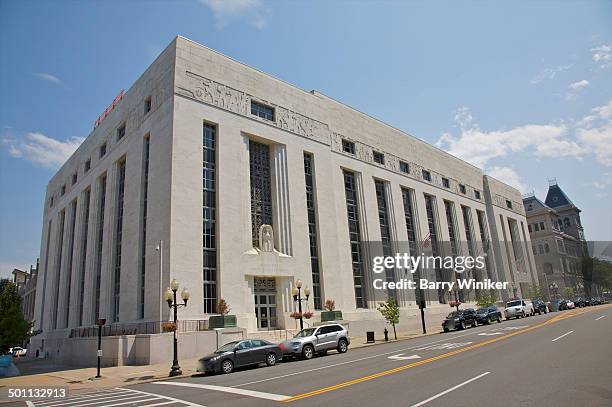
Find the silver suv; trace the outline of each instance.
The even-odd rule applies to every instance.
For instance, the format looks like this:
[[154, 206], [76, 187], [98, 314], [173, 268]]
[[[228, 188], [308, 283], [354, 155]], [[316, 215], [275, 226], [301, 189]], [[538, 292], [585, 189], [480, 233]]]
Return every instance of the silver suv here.
[[340, 324], [327, 324], [317, 327], [313, 327], [304, 329], [295, 335], [292, 339], [282, 342], [279, 346], [285, 356], [301, 356], [305, 359], [311, 359], [315, 353], [325, 354], [329, 350], [336, 349], [339, 353], [343, 353], [347, 352], [350, 341], [348, 330]]

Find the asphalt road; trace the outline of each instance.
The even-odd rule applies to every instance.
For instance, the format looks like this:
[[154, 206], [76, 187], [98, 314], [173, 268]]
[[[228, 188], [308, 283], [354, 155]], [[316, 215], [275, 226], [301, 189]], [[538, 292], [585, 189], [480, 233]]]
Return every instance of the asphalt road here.
[[280, 363], [276, 366], [244, 369], [228, 375], [189, 377], [132, 386], [57, 404], [34, 404], [47, 407], [66, 405], [73, 407], [108, 405], [113, 406], [188, 406], [225, 407], [291, 405], [298, 406], [408, 406], [543, 406], [612, 406], [612, 306], [606, 305], [531, 317], [439, 335], [350, 350], [345, 354], [331, 353], [324, 357]]

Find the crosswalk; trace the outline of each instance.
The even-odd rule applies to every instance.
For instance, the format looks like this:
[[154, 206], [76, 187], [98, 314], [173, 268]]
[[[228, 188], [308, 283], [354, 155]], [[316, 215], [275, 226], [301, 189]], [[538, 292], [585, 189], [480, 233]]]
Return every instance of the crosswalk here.
[[187, 401], [152, 393], [132, 389], [122, 388], [115, 388], [107, 390], [87, 393], [83, 393], [68, 397], [59, 399], [47, 399], [27, 402], [29, 407], [117, 407], [122, 406], [126, 407], [130, 406], [147, 407], [163, 406], [172, 407], [205, 407], [205, 406]]

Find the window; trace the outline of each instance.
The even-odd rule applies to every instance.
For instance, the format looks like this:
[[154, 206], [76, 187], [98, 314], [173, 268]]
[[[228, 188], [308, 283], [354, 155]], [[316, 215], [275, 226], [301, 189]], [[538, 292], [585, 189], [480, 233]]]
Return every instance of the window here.
[[465, 185], [461, 184], [459, 184], [459, 190], [461, 194], [466, 194], [466, 189]]
[[75, 172], [72, 176], [71, 184], [74, 185], [77, 183], [78, 178], [78, 174]]
[[545, 253], [549, 253], [550, 252], [550, 248], [548, 243], [545, 243], [544, 246]]
[[53, 207], [54, 203], [54, 197], [52, 196], [50, 197], [49, 206], [52, 207]]
[[271, 107], [251, 100], [251, 114], [259, 117], [265, 120], [274, 121], [274, 109]]
[[528, 230], [531, 234], [532, 231], [532, 228], [530, 224], [528, 224]]
[[[392, 256], [391, 230], [390, 228], [388, 207], [386, 193], [386, 186], [384, 182], [379, 180], [375, 180], [375, 188], [377, 204], [381, 238], [382, 250], [384, 256]], [[389, 282], [395, 280], [393, 269], [386, 268], [386, 278]], [[388, 290], [387, 294], [389, 298], [393, 298], [396, 299], [395, 290]]]
[[540, 223], [540, 228], [542, 231], [546, 229], [545, 228], [544, 222], [540, 222], [539, 225]]
[[410, 172], [410, 168], [408, 163], [403, 161], [400, 161], [399, 165], [400, 167], [400, 171], [403, 173], [408, 173]]
[[269, 146], [250, 140], [249, 145], [251, 200], [252, 238], [253, 247], [258, 247], [259, 237], [259, 230], [262, 225], [273, 225], [272, 222], [272, 206], [270, 164], [270, 155]]
[[61, 196], [65, 195], [66, 191], [66, 186], [65, 184], [61, 186]]
[[448, 201], [444, 201], [445, 210], [449, 235], [450, 251], [451, 256], [457, 256], [457, 246], [455, 228], [454, 211], [454, 207], [453, 203]]
[[66, 328], [69, 326], [70, 316], [70, 299], [72, 291], [71, 287], [73, 268], [73, 262], [75, 247], [77, 208], [77, 201], [76, 199], [71, 202], [71, 220], [69, 230], [69, 244], [68, 248], [67, 271], [65, 268], [64, 273], [66, 273], [66, 295], [64, 304], [65, 322], [62, 326]]
[[564, 227], [569, 227], [570, 225], [570, 221], [568, 217], [565, 217], [563, 221], [564, 223]]
[[367, 308], [366, 293], [365, 287], [366, 283], [364, 276], [363, 265], [362, 247], [358, 196], [356, 175], [348, 171], [344, 171], [344, 176], [345, 194], [349, 235], [353, 275], [355, 300], [357, 308]]
[[105, 143], [101, 145], [99, 149], [99, 157], [101, 158], [105, 156], [107, 151], [107, 144]]
[[375, 163], [379, 164], [384, 165], [384, 154], [380, 152], [374, 151], [373, 152], [373, 158]]
[[413, 192], [407, 189], [402, 189], [402, 194], [406, 227], [407, 233], [410, 252], [411, 254], [415, 254], [417, 249], [416, 242], [415, 223], [415, 219], [414, 212], [412, 204], [413, 200], [412, 196]]
[[443, 176], [442, 181], [442, 183], [443, 187], [448, 188], [450, 188], [450, 183], [448, 178], [444, 178]]
[[540, 243], [540, 245], [538, 245], [539, 250], [539, 254], [543, 254], [544, 252], [543, 247]]
[[476, 190], [474, 191], [475, 197], [476, 199], [481, 200], [481, 195], [480, 191]]
[[534, 225], [534, 230], [537, 232], [540, 230], [539, 225], [540, 224], [536, 223]]
[[138, 318], [143, 319], [145, 312], [145, 296], [146, 274], [146, 267], [145, 263], [146, 257], [147, 227], [148, 199], [149, 160], [150, 150], [150, 136], [148, 135], [143, 139], [142, 178], [142, 184], [141, 219], [140, 255], [139, 291], [138, 296]]
[[216, 127], [209, 124], [204, 124], [203, 133], [203, 193], [206, 198], [203, 202], [203, 291], [204, 313], [216, 313], [217, 300], [218, 296], [217, 291], [217, 280], [218, 270], [217, 266], [216, 231], [216, 202], [215, 198], [216, 194]]
[[422, 170], [422, 175], [423, 179], [427, 181], [431, 181], [431, 174], [430, 172], [426, 170]]
[[79, 308], [78, 325], [83, 326], [83, 309], [85, 286], [85, 282], [87, 259], [88, 238], [89, 228], [90, 203], [91, 199], [91, 190], [87, 189], [84, 194], [83, 224], [81, 235], [81, 249], [80, 268], [79, 287], [78, 296]]
[[125, 136], [126, 132], [126, 126], [127, 125], [123, 124], [117, 129], [117, 140], [119, 140], [123, 138]]
[[152, 103], [151, 97], [149, 95], [144, 101], [144, 113], [145, 115], [151, 111]]
[[342, 150], [347, 153], [351, 154], [355, 154], [355, 146], [354, 142], [348, 140], [342, 139]]
[[104, 217], [106, 198], [106, 191], [107, 177], [105, 173], [100, 179], [98, 190], [99, 200], [97, 218], [97, 227], [96, 256], [94, 284], [94, 289], [95, 299], [92, 303], [93, 307], [94, 322], [100, 317], [100, 298], [101, 284], [102, 264], [102, 260], [104, 236]]
[[506, 200], [506, 204], [507, 208], [512, 209], [512, 202], [510, 200]]
[[[426, 205], [426, 213], [428, 224], [429, 237], [431, 244], [431, 255], [435, 257], [439, 255], [439, 250], [437, 236], [438, 236], [437, 232], [438, 228], [435, 213], [435, 199], [433, 196], [425, 194], [424, 196]], [[444, 289], [438, 289], [438, 301], [441, 303], [446, 303], [446, 294]], [[443, 281], [442, 270], [436, 266], [435, 269], [435, 277], [436, 281]]]
[[314, 179], [313, 156], [304, 152], [304, 167], [306, 190], [306, 202], [308, 222], [310, 253], [311, 272], [313, 283], [313, 296], [314, 308], [318, 310], [322, 308], [320, 275], [319, 256], [318, 247], [317, 228], [316, 209], [314, 185]]
[[534, 257], [536, 254], [537, 256], [537, 250], [535, 245], [532, 245], [532, 249]]
[[85, 163], [85, 172], [88, 172], [91, 168], [91, 159], [88, 159]]
[[[59, 282], [61, 277], [62, 263], [63, 244], [58, 244], [57, 247], [55, 267], [56, 271], [54, 276], [56, 281], [55, 288], [54, 305], [52, 308], [52, 323], [53, 329], [58, 328], [58, 311], [60, 298], [59, 296], [60, 290], [60, 286]], [[64, 232], [66, 217], [66, 209], [62, 209], [60, 213], [59, 229], [58, 231], [57, 242], [63, 242], [64, 238]]]
[[123, 207], [125, 194], [125, 176], [126, 162], [122, 161], [117, 166], [118, 176], [116, 190], [116, 204], [115, 225], [114, 248], [114, 264], [113, 287], [113, 293], [112, 310], [111, 315], [113, 322], [118, 322], [120, 314], [121, 274], [122, 246], [123, 222]]

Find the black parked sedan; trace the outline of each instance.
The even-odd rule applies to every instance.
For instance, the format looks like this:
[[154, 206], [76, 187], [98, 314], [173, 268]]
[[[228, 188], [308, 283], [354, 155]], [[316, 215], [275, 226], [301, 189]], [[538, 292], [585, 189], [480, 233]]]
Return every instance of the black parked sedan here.
[[201, 373], [214, 373], [218, 372], [227, 373], [231, 373], [237, 367], [252, 365], [257, 365], [261, 363], [265, 363], [269, 366], [275, 365], [278, 360], [282, 359], [282, 352], [278, 346], [267, 341], [259, 339], [249, 339], [247, 340], [235, 341], [227, 343], [215, 351], [211, 354], [204, 357], [199, 360], [197, 371]]
[[454, 311], [449, 314], [442, 323], [442, 327], [445, 333], [453, 329], [465, 329], [469, 325], [473, 327], [477, 326], [476, 312], [472, 308], [463, 310]]
[[532, 302], [534, 310], [534, 312], [537, 312], [539, 316], [540, 315], [544, 313], [544, 314], [548, 312], [548, 308], [546, 304], [543, 300], [537, 299], [533, 299]]
[[502, 314], [497, 307], [493, 306], [488, 306], [490, 307], [481, 308], [476, 311], [477, 322], [481, 324], [489, 324], [494, 321], [501, 322], [502, 320]]

